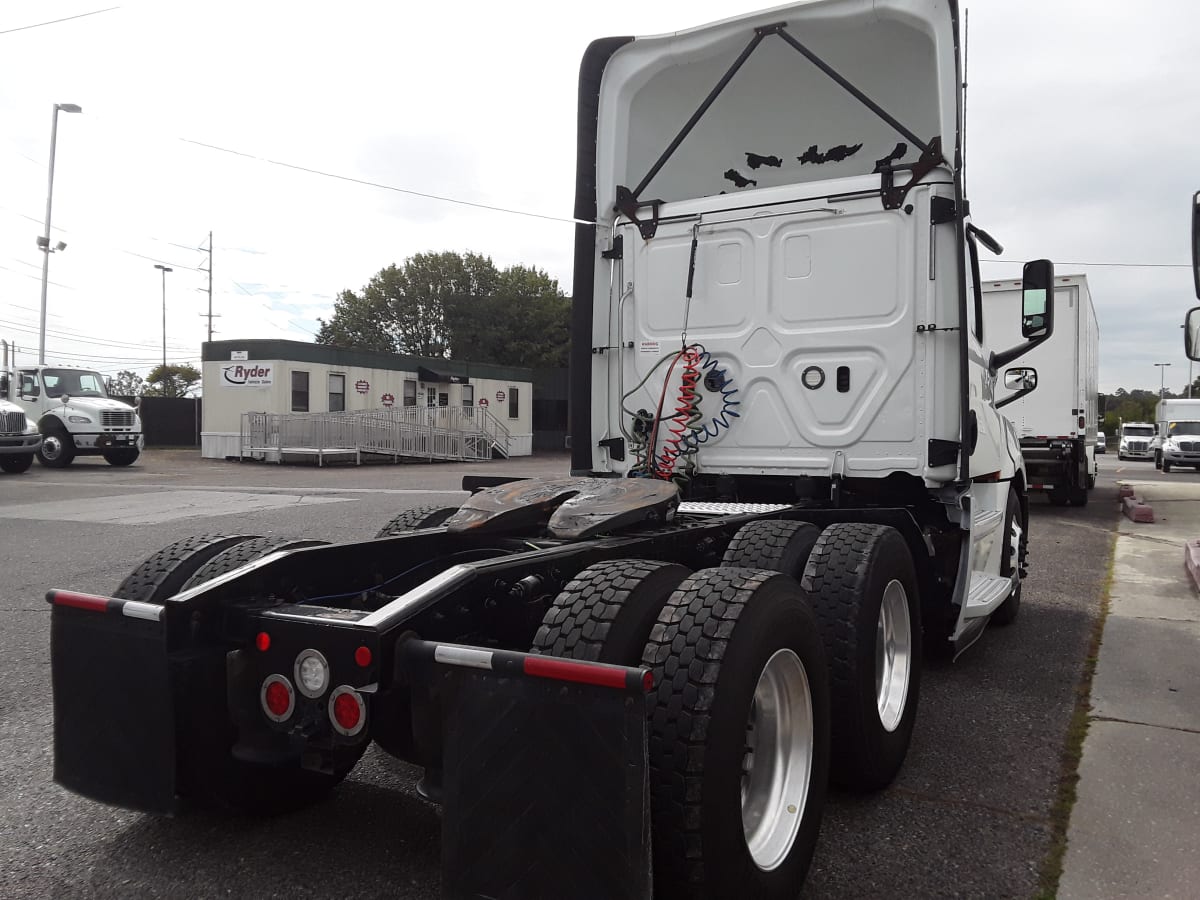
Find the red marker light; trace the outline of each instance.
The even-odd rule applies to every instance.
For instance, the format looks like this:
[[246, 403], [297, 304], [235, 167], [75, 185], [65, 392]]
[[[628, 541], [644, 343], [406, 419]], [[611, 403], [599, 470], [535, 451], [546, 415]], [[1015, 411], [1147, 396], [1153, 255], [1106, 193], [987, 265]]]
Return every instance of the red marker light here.
[[354, 656], [355, 661], [358, 666], [364, 668], [369, 667], [372, 661], [372, 654], [370, 649], [365, 646], [361, 646], [356, 649]]
[[271, 639], [268, 633], [264, 632], [259, 632], [255, 638], [255, 646], [259, 651], [264, 652], [268, 650], [271, 643]]

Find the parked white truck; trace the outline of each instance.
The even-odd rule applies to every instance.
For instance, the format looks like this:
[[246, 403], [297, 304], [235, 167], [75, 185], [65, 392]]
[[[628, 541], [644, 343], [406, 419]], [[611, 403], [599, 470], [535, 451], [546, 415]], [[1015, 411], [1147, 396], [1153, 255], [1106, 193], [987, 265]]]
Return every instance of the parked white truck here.
[[[1019, 387], [1001, 392], [997, 404], [1017, 429], [1029, 479], [1028, 490], [1045, 492], [1054, 505], [1084, 505], [1097, 476], [1099, 329], [1086, 275], [1056, 276], [1054, 298], [1056, 322], [1053, 335], [1021, 359], [1020, 366], [1036, 372], [1037, 391], [1030, 393]], [[1018, 338], [1021, 281], [1006, 280], [983, 283], [984, 328], [986, 341], [1004, 345]]]
[[2, 357], [0, 368], [0, 471], [7, 473], [20, 473], [28, 470], [43, 441], [35, 421], [31, 420], [22, 408], [6, 399], [10, 377], [8, 369], [10, 348], [7, 341], [0, 340], [0, 350]]
[[1152, 443], [1156, 433], [1155, 425], [1149, 423], [1129, 422], [1120, 424], [1118, 451], [1118, 460], [1124, 460], [1129, 459], [1150, 460], [1154, 458], [1154, 450]]
[[1018, 614], [1028, 541], [1025, 475], [1017, 434], [992, 402], [997, 374], [1053, 333], [1055, 278], [1049, 260], [1027, 262], [1011, 340], [984, 338], [978, 252], [1002, 248], [974, 224], [964, 195], [958, 5], [940, 0], [828, 0], [790, 5], [656, 38], [608, 38], [591, 43], [580, 68], [571, 365], [572, 476], [483, 485], [458, 507], [402, 511], [374, 540], [302, 545], [246, 535], [191, 535], [154, 554], [110, 596], [50, 590], [56, 781], [98, 801], [167, 814], [201, 803], [261, 813], [315, 803], [349, 773], [370, 744], [425, 768], [422, 793], [443, 804], [442, 889], [447, 897], [796, 897], [815, 850], [828, 780], [860, 790], [881, 789], [899, 773], [916, 725], [924, 654], [953, 655]]
[[1153, 442], [1156, 468], [1169, 473], [1174, 466], [1191, 467], [1200, 472], [1200, 399], [1163, 399], [1156, 405], [1155, 424], [1156, 433]]
[[42, 439], [35, 452], [40, 463], [51, 468], [61, 468], [69, 465], [78, 455], [100, 455], [112, 466], [127, 466], [136, 461], [143, 446], [142, 424], [136, 408], [108, 396], [103, 376], [91, 370], [60, 366], [39, 366], [5, 367], [0, 397], [22, 409], [25, 415], [35, 422]]

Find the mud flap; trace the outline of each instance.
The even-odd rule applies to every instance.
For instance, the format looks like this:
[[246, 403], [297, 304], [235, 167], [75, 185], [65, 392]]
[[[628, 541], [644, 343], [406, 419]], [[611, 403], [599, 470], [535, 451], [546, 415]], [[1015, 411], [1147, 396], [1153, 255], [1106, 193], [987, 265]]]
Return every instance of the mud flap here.
[[462, 900], [482, 898], [534, 900], [648, 898], [652, 897], [645, 691], [640, 670], [533, 657], [537, 661], [629, 673], [628, 686], [585, 684], [559, 673], [531, 677], [521, 666], [529, 655], [488, 651], [497, 671], [476, 667], [481, 656], [463, 663], [446, 654], [437, 670], [446, 701], [442, 859], [444, 897]]
[[51, 655], [54, 709], [54, 780], [67, 789], [97, 801], [143, 811], [167, 814], [176, 812], [174, 715], [164, 626], [162, 622], [54, 605], [51, 611]]

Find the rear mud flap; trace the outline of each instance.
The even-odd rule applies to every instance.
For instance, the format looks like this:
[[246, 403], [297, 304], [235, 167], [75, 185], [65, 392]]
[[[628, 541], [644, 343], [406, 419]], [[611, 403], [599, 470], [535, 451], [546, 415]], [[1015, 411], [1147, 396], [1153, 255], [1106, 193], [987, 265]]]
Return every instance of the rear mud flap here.
[[159, 621], [53, 606], [51, 620], [51, 652], [54, 710], [54, 780], [69, 790], [97, 801], [149, 812], [168, 814], [176, 812], [174, 719], [164, 625]]
[[483, 898], [573, 900], [652, 897], [645, 693], [540, 677], [513, 677], [494, 671], [448, 666], [441, 668], [446, 701], [442, 859], [444, 897], [456, 900]]

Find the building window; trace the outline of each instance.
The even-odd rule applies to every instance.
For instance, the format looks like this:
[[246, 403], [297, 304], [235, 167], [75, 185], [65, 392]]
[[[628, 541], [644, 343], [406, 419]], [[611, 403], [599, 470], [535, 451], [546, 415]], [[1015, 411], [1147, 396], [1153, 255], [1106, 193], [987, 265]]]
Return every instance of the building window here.
[[438, 407], [449, 407], [449, 396], [448, 392], [439, 392], [438, 397]]
[[518, 388], [514, 386], [509, 386], [507, 398], [508, 400], [508, 417], [511, 419], [519, 417], [519, 401]]
[[345, 410], [345, 374], [330, 374], [328, 377], [328, 408], [330, 412], [339, 412]]
[[428, 387], [426, 390], [426, 407], [437, 407], [437, 389], [434, 387]]
[[474, 408], [474, 385], [464, 384], [461, 389], [462, 406], [468, 408]]
[[405, 380], [403, 386], [403, 405], [407, 407], [415, 407], [417, 404], [417, 382], [412, 380]]
[[291, 411], [296, 412], [309, 412], [309, 371], [292, 371], [291, 376]]

